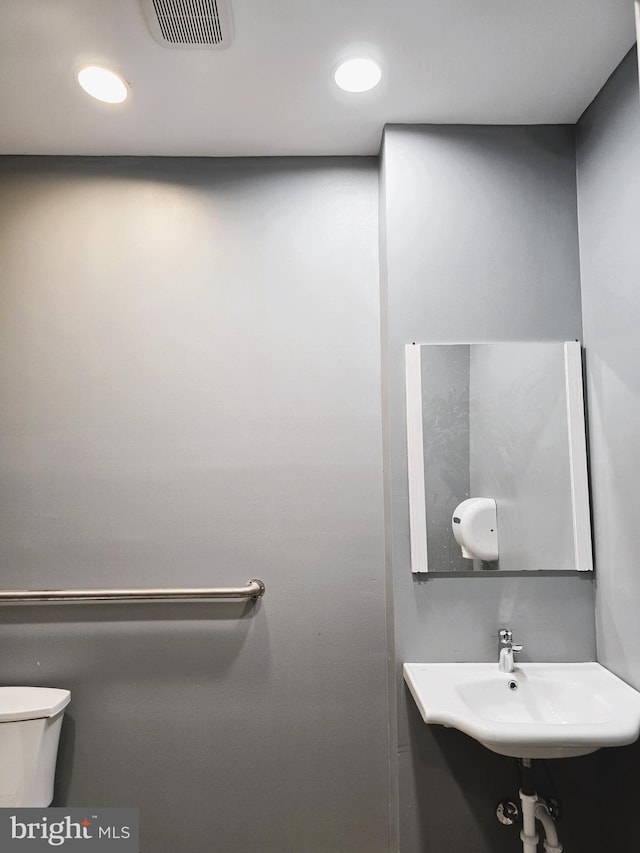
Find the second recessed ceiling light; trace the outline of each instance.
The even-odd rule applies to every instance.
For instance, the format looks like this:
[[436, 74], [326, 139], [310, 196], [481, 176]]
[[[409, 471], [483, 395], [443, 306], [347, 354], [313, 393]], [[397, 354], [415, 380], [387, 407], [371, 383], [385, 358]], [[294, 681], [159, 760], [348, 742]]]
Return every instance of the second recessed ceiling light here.
[[96, 65], [86, 65], [77, 70], [76, 75], [79, 85], [91, 96], [103, 102], [116, 104], [125, 101], [129, 91], [126, 83], [119, 75], [107, 68]]

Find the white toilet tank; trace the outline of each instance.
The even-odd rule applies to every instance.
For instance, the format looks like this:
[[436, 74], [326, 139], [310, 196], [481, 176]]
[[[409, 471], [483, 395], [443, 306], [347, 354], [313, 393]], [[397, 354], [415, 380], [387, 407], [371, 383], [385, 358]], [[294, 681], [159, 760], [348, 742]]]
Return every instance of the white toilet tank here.
[[55, 770], [60, 732], [64, 710], [70, 700], [70, 691], [64, 689], [10, 686], [0, 688], [0, 807], [48, 807], [52, 801]]

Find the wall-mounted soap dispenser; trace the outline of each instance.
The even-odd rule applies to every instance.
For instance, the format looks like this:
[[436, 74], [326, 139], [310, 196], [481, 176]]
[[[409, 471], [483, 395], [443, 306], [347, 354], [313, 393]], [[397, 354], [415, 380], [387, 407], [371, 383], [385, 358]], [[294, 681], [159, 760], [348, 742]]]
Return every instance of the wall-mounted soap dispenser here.
[[452, 521], [452, 526], [455, 539], [462, 548], [462, 557], [469, 559], [477, 559], [485, 561], [494, 561], [498, 559], [497, 513], [495, 500], [490, 498], [478, 497], [465, 500], [459, 504], [453, 512]]

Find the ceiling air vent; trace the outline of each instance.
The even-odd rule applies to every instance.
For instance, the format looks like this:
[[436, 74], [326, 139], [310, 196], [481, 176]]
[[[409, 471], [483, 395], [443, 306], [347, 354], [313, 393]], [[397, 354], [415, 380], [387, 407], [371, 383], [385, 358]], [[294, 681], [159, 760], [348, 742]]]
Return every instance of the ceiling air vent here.
[[165, 47], [210, 48], [222, 49], [227, 47], [231, 40], [231, 13], [229, 0], [141, 0], [142, 9], [152, 34], [156, 40]]

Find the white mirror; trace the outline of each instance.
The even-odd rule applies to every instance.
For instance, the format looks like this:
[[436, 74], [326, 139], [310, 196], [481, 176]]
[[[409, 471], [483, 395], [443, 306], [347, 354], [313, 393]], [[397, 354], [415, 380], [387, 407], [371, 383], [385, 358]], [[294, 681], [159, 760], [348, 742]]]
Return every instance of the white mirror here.
[[587, 571], [593, 569], [589, 509], [581, 350], [577, 341], [438, 345], [410, 345], [406, 347], [406, 383], [411, 563], [413, 572], [560, 570]]

